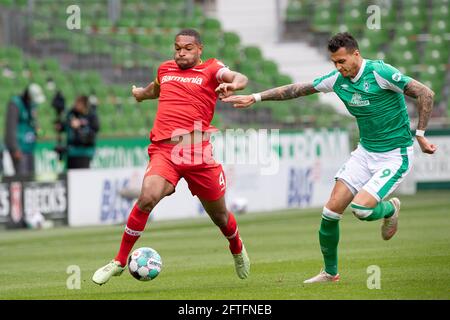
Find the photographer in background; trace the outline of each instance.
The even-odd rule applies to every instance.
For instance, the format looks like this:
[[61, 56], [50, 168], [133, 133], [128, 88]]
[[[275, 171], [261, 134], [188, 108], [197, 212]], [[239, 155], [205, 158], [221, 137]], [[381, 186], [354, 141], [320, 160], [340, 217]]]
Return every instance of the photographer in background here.
[[36, 111], [37, 106], [45, 101], [45, 96], [40, 86], [34, 83], [27, 86], [22, 95], [13, 96], [8, 104], [5, 131], [5, 145], [11, 156], [15, 171], [15, 176], [28, 176], [34, 174], [34, 151], [36, 143], [37, 134]]
[[67, 136], [67, 169], [88, 168], [90, 167], [90, 162], [94, 156], [95, 150], [96, 135], [99, 130], [99, 121], [96, 112], [92, 111], [90, 105], [88, 96], [78, 96], [72, 109], [68, 112], [65, 125]]

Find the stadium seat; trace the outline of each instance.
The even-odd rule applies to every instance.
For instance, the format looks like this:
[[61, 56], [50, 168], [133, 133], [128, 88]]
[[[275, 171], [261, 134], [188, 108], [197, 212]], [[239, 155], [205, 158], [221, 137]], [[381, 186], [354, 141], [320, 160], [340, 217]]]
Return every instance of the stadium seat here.
[[317, 5], [316, 9], [314, 13], [312, 25], [313, 30], [317, 32], [331, 32], [337, 26], [338, 22], [338, 17], [336, 8], [332, 8], [332, 4], [331, 1], [325, 1], [322, 3]]
[[434, 35], [442, 35], [450, 32], [450, 24], [447, 17], [445, 21], [443, 18], [436, 19], [431, 22], [430, 33]]
[[220, 32], [221, 29], [221, 25], [219, 20], [212, 18], [206, 18], [203, 25], [204, 29], [211, 32]]
[[234, 32], [224, 32], [223, 34], [223, 38], [225, 45], [225, 46], [230, 47], [236, 48], [239, 46], [240, 42], [240, 38], [238, 34]]
[[283, 74], [278, 74], [275, 80], [276, 87], [277, 86], [281, 86], [293, 83], [293, 81], [291, 77], [287, 75]]
[[258, 62], [262, 60], [262, 54], [261, 50], [257, 47], [255, 46], [249, 46], [244, 48], [244, 53], [247, 59], [252, 61], [254, 62]]
[[[363, 4], [363, 1], [355, 0], [350, 1], [345, 1], [343, 10], [344, 14], [343, 19], [344, 23], [352, 33], [356, 34], [360, 34], [360, 33], [366, 26], [366, 18], [367, 20], [366, 10], [367, 6]], [[334, 8], [337, 9], [337, 7], [335, 4]], [[340, 11], [335, 11], [338, 12]]]
[[[33, 22], [36, 26], [32, 41], [49, 40], [60, 40], [77, 60], [89, 59], [96, 62], [97, 56], [107, 59], [110, 69], [121, 69], [127, 74], [140, 65], [154, 69], [162, 61], [156, 61], [154, 56], [162, 55], [161, 60], [168, 59], [173, 55], [174, 34], [182, 27], [193, 27], [199, 29], [205, 42], [204, 59], [211, 57], [220, 59], [234, 70], [241, 71], [252, 79], [246, 92], [250, 93], [261, 89], [291, 83], [292, 79], [288, 76], [280, 73], [276, 62], [265, 59], [259, 47], [254, 46], [244, 47], [238, 34], [223, 30], [219, 20], [205, 15], [202, 5], [195, 2], [193, 7], [187, 6], [185, 0], [158, 0], [145, 2], [136, 0], [122, 1], [121, 13], [116, 23], [109, 19], [105, 1], [79, 0], [82, 8], [83, 27], [81, 31], [68, 31], [64, 28], [56, 28], [47, 22], [54, 19], [63, 24], [68, 15], [60, 10], [60, 4], [71, 4], [71, 0], [62, 0], [57, 3], [50, 2], [35, 7]], [[29, 60], [29, 57], [11, 57], [0, 49], [0, 68], [4, 60], [12, 64], [10, 72], [17, 73], [20, 78], [0, 80], [2, 91], [9, 92], [13, 89], [13, 84], [34, 81], [46, 86], [48, 76], [53, 79], [57, 88], [63, 91], [71, 105], [77, 95], [95, 92], [100, 102], [99, 114], [106, 119], [106, 125], [102, 125], [102, 131], [112, 135], [137, 133], [150, 127], [156, 111], [156, 102], [152, 101], [144, 105], [151, 107], [143, 109], [144, 117], [140, 117], [130, 99], [129, 86], [106, 84], [95, 68], [90, 67], [91, 72], [78, 72], [69, 65], [60, 64], [59, 60]], [[306, 19], [312, 16], [309, 10], [317, 4], [313, 0], [293, 0], [297, 5], [298, 12]], [[337, 10], [332, 9], [342, 7], [341, 1], [328, 0], [318, 4], [324, 8], [330, 8], [331, 19], [338, 21]], [[254, 121], [259, 115], [249, 112], [249, 120]], [[112, 114], [115, 119], [118, 114], [124, 119], [117, 120], [107, 118]], [[55, 93], [49, 89], [44, 89], [48, 96]], [[43, 132], [50, 132], [47, 124]], [[137, 128], [128, 125], [135, 122]], [[24, 71], [28, 76], [19, 75]], [[288, 106], [293, 102], [284, 102]], [[286, 107], [286, 116], [290, 107]], [[146, 53], [153, 50], [152, 54]]]
[[224, 63], [233, 68], [238, 64], [240, 63], [241, 59], [241, 55], [240, 51], [232, 47], [226, 47], [221, 50], [221, 54]]
[[287, 7], [286, 12], [286, 21], [289, 22], [294, 22], [301, 21], [307, 18], [309, 14], [308, 11], [307, 5], [307, 1], [297, 0], [290, 0]]

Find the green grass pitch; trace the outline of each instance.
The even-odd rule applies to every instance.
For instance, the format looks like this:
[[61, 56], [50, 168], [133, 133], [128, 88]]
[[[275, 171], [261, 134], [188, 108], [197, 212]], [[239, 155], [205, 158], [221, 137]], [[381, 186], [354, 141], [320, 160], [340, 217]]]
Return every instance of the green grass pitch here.
[[[110, 260], [116, 252], [120, 242], [123, 226], [84, 228], [60, 228], [32, 231], [28, 230], [0, 232], [0, 299], [230, 299], [450, 299], [450, 192], [419, 192], [416, 196], [401, 196], [402, 208], [400, 216], [398, 233], [391, 241], [382, 241], [380, 234], [380, 222], [360, 222], [347, 211], [341, 223], [341, 237], [339, 253], [340, 282], [314, 285], [303, 285], [303, 280], [316, 274], [323, 264], [318, 242], [318, 231], [321, 209], [294, 210], [237, 216], [241, 234], [245, 242], [252, 264], [250, 278], [241, 281], [236, 275], [227, 242], [208, 218], [201, 218], [192, 220], [151, 222], [135, 247], [151, 246], [161, 254], [163, 261], [163, 270], [155, 280], [148, 282], [137, 281], [126, 271], [103, 286], [96, 286], [90, 279], [95, 270]], [[66, 272], [69, 265], [78, 265], [81, 271], [81, 289], [67, 290], [66, 282], [69, 276]], [[372, 265], [380, 266], [381, 273], [381, 289], [368, 289], [367, 284], [368, 277], [367, 268]]]

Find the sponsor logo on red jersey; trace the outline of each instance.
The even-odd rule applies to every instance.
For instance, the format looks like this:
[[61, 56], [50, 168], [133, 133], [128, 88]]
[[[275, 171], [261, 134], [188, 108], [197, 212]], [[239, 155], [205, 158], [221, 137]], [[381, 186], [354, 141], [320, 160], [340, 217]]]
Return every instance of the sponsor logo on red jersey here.
[[161, 84], [162, 84], [169, 81], [173, 81], [185, 83], [193, 83], [198, 85], [202, 85], [203, 81], [203, 78], [196, 76], [198, 77], [184, 77], [178, 76], [164, 75], [161, 80]]

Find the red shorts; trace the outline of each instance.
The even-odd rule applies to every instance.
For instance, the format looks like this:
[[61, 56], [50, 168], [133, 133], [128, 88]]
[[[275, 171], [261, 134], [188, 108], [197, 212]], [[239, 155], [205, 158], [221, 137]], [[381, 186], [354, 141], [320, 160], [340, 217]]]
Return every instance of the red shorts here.
[[210, 201], [214, 201], [219, 199], [225, 194], [226, 184], [225, 175], [221, 164], [214, 161], [212, 154], [212, 146], [209, 141], [205, 141], [195, 145], [188, 145], [184, 146], [158, 142], [150, 144], [148, 148], [148, 152], [150, 159], [145, 176], [158, 175], [162, 177], [171, 183], [175, 187], [181, 178], [185, 179], [192, 194], [203, 200]]

